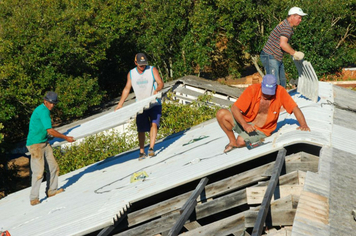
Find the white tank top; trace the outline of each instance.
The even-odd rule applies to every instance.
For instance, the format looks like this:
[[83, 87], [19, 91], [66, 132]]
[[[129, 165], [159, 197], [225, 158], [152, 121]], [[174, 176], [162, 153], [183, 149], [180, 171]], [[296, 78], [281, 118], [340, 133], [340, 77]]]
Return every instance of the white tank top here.
[[[137, 101], [142, 100], [153, 95], [154, 91], [156, 90], [157, 84], [154, 77], [153, 72], [153, 66], [146, 66], [145, 70], [140, 74], [137, 69], [137, 67], [136, 67], [130, 71], [130, 76], [131, 82], [136, 98]], [[153, 105], [157, 105], [161, 104], [160, 100], [157, 100], [157, 104], [151, 104]]]

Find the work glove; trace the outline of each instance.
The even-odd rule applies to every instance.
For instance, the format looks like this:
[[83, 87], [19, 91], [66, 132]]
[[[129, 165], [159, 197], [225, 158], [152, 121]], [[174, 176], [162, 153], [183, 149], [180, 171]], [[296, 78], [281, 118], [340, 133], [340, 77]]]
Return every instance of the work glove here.
[[302, 60], [304, 57], [304, 53], [299, 51], [296, 51], [293, 56], [293, 59], [296, 60]]

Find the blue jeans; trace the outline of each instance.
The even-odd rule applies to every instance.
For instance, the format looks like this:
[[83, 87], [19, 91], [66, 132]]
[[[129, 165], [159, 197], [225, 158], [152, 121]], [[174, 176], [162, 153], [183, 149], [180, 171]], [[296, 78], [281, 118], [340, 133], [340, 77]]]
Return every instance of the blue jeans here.
[[286, 79], [283, 61], [279, 61], [275, 59], [273, 55], [268, 54], [263, 51], [262, 51], [260, 55], [260, 59], [265, 69], [267, 74], [271, 74], [275, 75], [277, 79], [277, 83], [285, 88], [286, 86]]

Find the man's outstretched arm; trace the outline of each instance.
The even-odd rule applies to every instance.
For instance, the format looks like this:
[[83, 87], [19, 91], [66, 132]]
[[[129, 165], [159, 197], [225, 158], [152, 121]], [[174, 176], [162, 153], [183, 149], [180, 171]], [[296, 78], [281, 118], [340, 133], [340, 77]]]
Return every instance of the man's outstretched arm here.
[[297, 129], [299, 129], [303, 131], [310, 131], [310, 129], [307, 124], [304, 116], [302, 112], [298, 106], [296, 106], [293, 110], [293, 112], [296, 118], [300, 125]]

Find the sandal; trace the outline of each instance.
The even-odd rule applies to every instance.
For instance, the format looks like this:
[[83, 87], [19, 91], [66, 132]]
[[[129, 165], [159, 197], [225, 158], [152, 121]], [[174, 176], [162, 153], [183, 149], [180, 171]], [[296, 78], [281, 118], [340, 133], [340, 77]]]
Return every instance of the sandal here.
[[239, 147], [235, 146], [232, 146], [234, 145], [227, 144], [225, 147], [224, 153], [227, 153]]
[[140, 153], [139, 156], [138, 160], [140, 161], [146, 158], [147, 157], [145, 153]]

